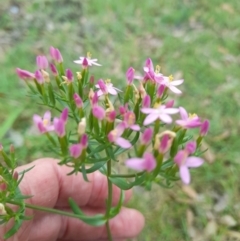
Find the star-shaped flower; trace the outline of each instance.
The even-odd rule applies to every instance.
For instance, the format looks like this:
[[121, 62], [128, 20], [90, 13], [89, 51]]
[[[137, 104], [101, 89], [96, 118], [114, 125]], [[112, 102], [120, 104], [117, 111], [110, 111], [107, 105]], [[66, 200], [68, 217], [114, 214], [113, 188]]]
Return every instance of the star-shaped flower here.
[[178, 152], [174, 158], [175, 163], [179, 166], [179, 173], [182, 180], [184, 184], [189, 184], [191, 179], [190, 176], [189, 168], [195, 168], [201, 166], [204, 162], [204, 160], [198, 157], [188, 155], [192, 155], [196, 148], [196, 143], [190, 142], [185, 146], [187, 147], [183, 150], [178, 151]]
[[182, 128], [187, 129], [195, 128], [201, 126], [202, 124], [199, 117], [195, 114], [191, 115], [190, 113], [189, 116], [187, 112], [183, 107], [179, 107], [180, 114], [182, 119], [180, 120], [176, 120], [176, 124], [180, 125]]
[[171, 119], [170, 114], [175, 114], [179, 112], [179, 109], [175, 108], [168, 108], [164, 105], [160, 105], [159, 107], [155, 108], [143, 108], [142, 107], [141, 112], [148, 115], [145, 119], [143, 124], [146, 125], [148, 125], [152, 123], [158, 119], [162, 120], [165, 123], [171, 123], [172, 121], [172, 117]]
[[164, 76], [163, 78], [164, 78], [162, 82], [162, 84], [169, 88], [173, 93], [180, 94], [183, 92], [176, 87], [176, 86], [181, 85], [184, 81], [183, 79], [179, 80], [173, 80], [173, 76], [171, 75], [168, 77]]
[[97, 63], [97, 60], [99, 59], [92, 59], [91, 57], [91, 53], [88, 52], [86, 58], [85, 56], [81, 56], [79, 57], [80, 59], [78, 60], [76, 60], [73, 62], [79, 64], [84, 65], [82, 64], [86, 65], [87, 63], [87, 66], [93, 66], [91, 65], [101, 66], [101, 65]]

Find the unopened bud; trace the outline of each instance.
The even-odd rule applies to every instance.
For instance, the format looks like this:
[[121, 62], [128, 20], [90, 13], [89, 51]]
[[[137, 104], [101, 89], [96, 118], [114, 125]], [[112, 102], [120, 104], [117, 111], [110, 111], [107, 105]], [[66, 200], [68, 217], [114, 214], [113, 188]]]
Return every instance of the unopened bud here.
[[1, 202], [0, 205], [0, 215], [4, 215], [7, 214], [5, 208], [5, 207]]
[[85, 133], [86, 129], [86, 118], [82, 118], [78, 125], [78, 132], [79, 136], [81, 136]]

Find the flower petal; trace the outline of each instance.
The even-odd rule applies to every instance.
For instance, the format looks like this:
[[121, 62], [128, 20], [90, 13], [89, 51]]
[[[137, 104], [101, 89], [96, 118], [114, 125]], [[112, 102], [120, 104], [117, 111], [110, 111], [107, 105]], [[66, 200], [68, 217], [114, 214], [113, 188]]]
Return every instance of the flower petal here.
[[141, 171], [145, 169], [145, 165], [144, 160], [143, 158], [133, 158], [126, 160], [125, 165], [126, 163], [126, 166], [135, 170], [137, 170]]
[[152, 113], [148, 115], [145, 119], [143, 124], [145, 125], [149, 125], [150, 124], [159, 118], [159, 114], [153, 113]]
[[188, 167], [192, 167], [192, 168], [201, 166], [204, 162], [204, 161], [203, 159], [198, 157], [191, 156], [187, 158], [186, 161], [186, 166]]
[[135, 131], [139, 131], [140, 130], [140, 126], [136, 124], [132, 125], [131, 124], [130, 129], [131, 129]]
[[145, 114], [149, 114], [155, 112], [156, 110], [157, 109], [149, 108], [143, 108], [142, 107], [141, 112]]
[[117, 137], [119, 138], [116, 138], [115, 143], [121, 147], [127, 149], [131, 147], [132, 146], [130, 142], [127, 140], [121, 137]]
[[188, 115], [186, 110], [182, 107], [179, 107], [179, 109], [182, 120], [187, 120], [188, 119]]
[[184, 79], [180, 79], [182, 80], [176, 80], [169, 82], [172, 84], [170, 85], [177, 86], [183, 83], [184, 81]]
[[167, 114], [160, 114], [159, 116], [161, 120], [165, 123], [171, 123], [172, 122], [172, 118]]
[[170, 85], [168, 87], [173, 93], [177, 94], [181, 94], [183, 92], [174, 86]]
[[179, 172], [181, 178], [183, 182], [183, 183], [188, 184], [190, 183], [190, 173], [187, 167], [187, 166], [184, 165], [180, 167]]

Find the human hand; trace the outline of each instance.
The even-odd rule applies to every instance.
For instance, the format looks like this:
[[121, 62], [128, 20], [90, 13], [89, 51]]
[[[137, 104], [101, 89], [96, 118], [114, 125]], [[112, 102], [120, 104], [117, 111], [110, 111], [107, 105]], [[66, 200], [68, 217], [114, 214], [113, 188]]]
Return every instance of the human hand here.
[[[33, 197], [26, 200], [27, 203], [66, 211], [70, 211], [67, 198], [72, 197], [86, 214], [104, 213], [105, 205], [105, 201], [107, 197], [107, 180], [105, 176], [98, 172], [93, 173], [88, 175], [89, 182], [84, 181], [81, 175], [77, 175], [65, 176], [72, 170], [65, 166], [59, 166], [56, 160], [49, 158], [40, 159], [27, 165], [19, 167], [16, 171], [21, 171], [29, 168], [35, 166], [32, 170], [26, 173], [20, 185], [20, 189], [24, 195], [33, 195]], [[105, 225], [100, 227], [93, 227], [86, 224], [80, 220], [63, 216], [27, 209], [27, 215], [34, 218], [29, 221], [25, 221], [20, 229], [9, 241], [99, 241], [108, 240]], [[140, 232], [144, 225], [144, 219], [141, 213], [136, 210], [128, 208], [122, 208], [119, 214], [110, 221], [110, 227], [114, 240], [125, 240], [136, 236]], [[113, 188], [113, 205], [116, 205], [120, 196], [120, 189], [115, 186]], [[6, 231], [11, 226], [8, 225], [0, 227], [0, 241]], [[128, 201], [131, 195], [131, 191], [125, 191], [125, 200]]]

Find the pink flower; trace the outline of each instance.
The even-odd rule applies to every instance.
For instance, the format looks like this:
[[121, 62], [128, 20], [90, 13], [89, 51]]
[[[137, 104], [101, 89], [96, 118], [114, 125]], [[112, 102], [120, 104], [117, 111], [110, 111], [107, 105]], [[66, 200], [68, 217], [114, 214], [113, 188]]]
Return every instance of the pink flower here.
[[58, 63], [62, 63], [63, 61], [63, 59], [61, 53], [57, 48], [51, 47], [50, 48], [50, 54], [53, 60], [57, 62]]
[[149, 95], [145, 95], [143, 99], [142, 100], [142, 107], [145, 108], [149, 108], [151, 104], [151, 99]]
[[163, 84], [167, 87], [173, 92], [177, 94], [181, 94], [182, 92], [175, 86], [177, 86], [183, 83], [184, 81], [183, 79], [179, 80], [177, 80], [173, 81], [173, 78], [171, 74], [169, 77], [164, 76], [164, 80], [162, 81], [162, 85]]
[[155, 82], [156, 83], [162, 84], [161, 83], [163, 80], [164, 79], [162, 74], [160, 72], [160, 66], [157, 65], [156, 68], [155, 72], [154, 69], [152, 61], [150, 58], [148, 58], [145, 63], [144, 69], [143, 67], [145, 73], [144, 77], [144, 81], [151, 80]]
[[131, 85], [134, 79], [134, 75], [135, 71], [134, 68], [131, 67], [127, 70], [126, 75], [128, 85]]
[[[204, 160], [198, 157], [192, 156], [188, 156], [191, 154], [194, 152], [195, 152], [194, 147], [192, 144], [187, 147], [189, 149], [186, 149], [178, 151], [178, 152], [174, 158], [175, 163], [179, 166], [179, 173], [183, 183], [188, 184], [190, 183], [190, 175], [189, 168], [195, 168], [201, 166], [204, 162]], [[190, 151], [191, 153], [188, 152]]]
[[79, 60], [75, 60], [74, 63], [80, 64], [83, 65], [83, 61], [84, 63], [85, 61], [84, 66], [88, 65], [87, 66], [97, 65], [95, 66], [101, 66], [101, 65], [97, 63], [97, 59], [91, 59], [91, 55], [88, 51], [87, 56], [88, 57], [82, 56], [84, 57], [78, 57], [80, 58]]
[[107, 121], [111, 123], [115, 121], [116, 117], [116, 111], [114, 110], [110, 110], [112, 111], [107, 111], [106, 113], [106, 117]]
[[71, 156], [75, 158], [76, 159], [80, 156], [82, 152], [82, 148], [81, 144], [77, 143], [79, 144], [74, 144], [69, 147], [70, 155]]
[[140, 126], [136, 124], [135, 125], [136, 118], [134, 112], [130, 111], [128, 111], [128, 112], [124, 114], [124, 121], [126, 128], [129, 128], [135, 131], [139, 131], [140, 130]]
[[40, 55], [36, 57], [36, 62], [38, 69], [47, 69], [48, 67], [48, 61], [46, 57], [47, 56], [40, 56]]
[[189, 115], [188, 117], [188, 114], [184, 108], [183, 107], [179, 107], [180, 114], [182, 119], [180, 120], [176, 120], [176, 124], [177, 124], [186, 129], [196, 128], [197, 127], [201, 126], [202, 122], [201, 124], [200, 118], [196, 115], [195, 114], [193, 115]]
[[52, 73], [54, 76], [58, 76], [58, 72], [56, 66], [54, 64], [50, 63], [50, 68], [52, 72]]
[[80, 143], [74, 144], [69, 147], [70, 155], [71, 156], [75, 158], [76, 159], [81, 155], [83, 150], [87, 148], [88, 142], [88, 136], [85, 134], [83, 134], [81, 138]]
[[71, 70], [70, 69], [66, 69], [66, 76], [70, 83], [71, 82], [73, 81], [73, 74]]
[[62, 112], [60, 116], [60, 118], [54, 118], [53, 122], [54, 126], [54, 129], [58, 136], [61, 137], [65, 136], [66, 132], [65, 134], [65, 126], [67, 122], [68, 116], [68, 110], [66, 107]]
[[76, 93], [74, 93], [73, 97], [76, 105], [78, 109], [79, 107], [79, 109], [82, 108], [83, 108], [83, 102], [80, 96]]
[[142, 133], [141, 138], [141, 144], [144, 145], [148, 145], [152, 139], [153, 135], [153, 130], [150, 128], [146, 128], [144, 132]]
[[39, 70], [38, 69], [35, 73], [35, 77], [37, 81], [39, 84], [43, 84], [44, 82], [44, 78], [41, 71]]
[[103, 120], [105, 117], [105, 110], [100, 106], [97, 105], [93, 106], [92, 110], [93, 116], [97, 118], [99, 120]]
[[109, 132], [108, 136], [108, 140], [111, 142], [113, 142], [117, 145], [123, 148], [127, 149], [131, 147], [132, 146], [130, 142], [127, 140], [121, 137], [121, 136], [123, 133], [125, 129], [126, 128], [124, 123], [123, 122], [121, 123], [113, 130]]
[[176, 108], [166, 108], [166, 106], [165, 105], [161, 105], [157, 108], [143, 108], [142, 107], [141, 112], [148, 115], [145, 119], [143, 124], [146, 125], [148, 125], [152, 123], [158, 119], [162, 120], [165, 123], [171, 123], [172, 121], [172, 119], [169, 114], [174, 114], [179, 112], [180, 111]]
[[163, 94], [165, 89], [165, 85], [161, 84], [160, 84], [157, 90], [157, 97], [160, 98], [161, 98]]
[[98, 95], [99, 96], [108, 94], [108, 93], [112, 95], [117, 95], [117, 92], [121, 92], [122, 91], [113, 86], [113, 84], [109, 81], [111, 80], [107, 80], [104, 84], [104, 81], [101, 79], [99, 80], [97, 85], [94, 86], [99, 89], [101, 89], [97, 91]]
[[26, 70], [20, 69], [21, 68], [16, 68], [16, 72], [19, 78], [26, 80], [27, 79], [32, 79], [32, 81], [35, 77], [36, 76], [32, 73]]
[[210, 121], [206, 120], [201, 124], [200, 131], [200, 136], [204, 136], [207, 135], [209, 128], [210, 123], [208, 122]]
[[54, 130], [54, 126], [51, 123], [51, 113], [52, 112], [48, 111], [44, 114], [43, 118], [38, 115], [35, 114], [33, 117], [34, 124], [36, 125], [40, 133], [42, 133], [42, 134], [47, 132], [52, 131]]
[[127, 167], [131, 168], [135, 170], [141, 171], [145, 170], [149, 172], [150, 172], [155, 169], [156, 165], [156, 161], [154, 157], [151, 153], [146, 152], [143, 157], [144, 158], [131, 158], [127, 160], [126, 161], [125, 163]]

